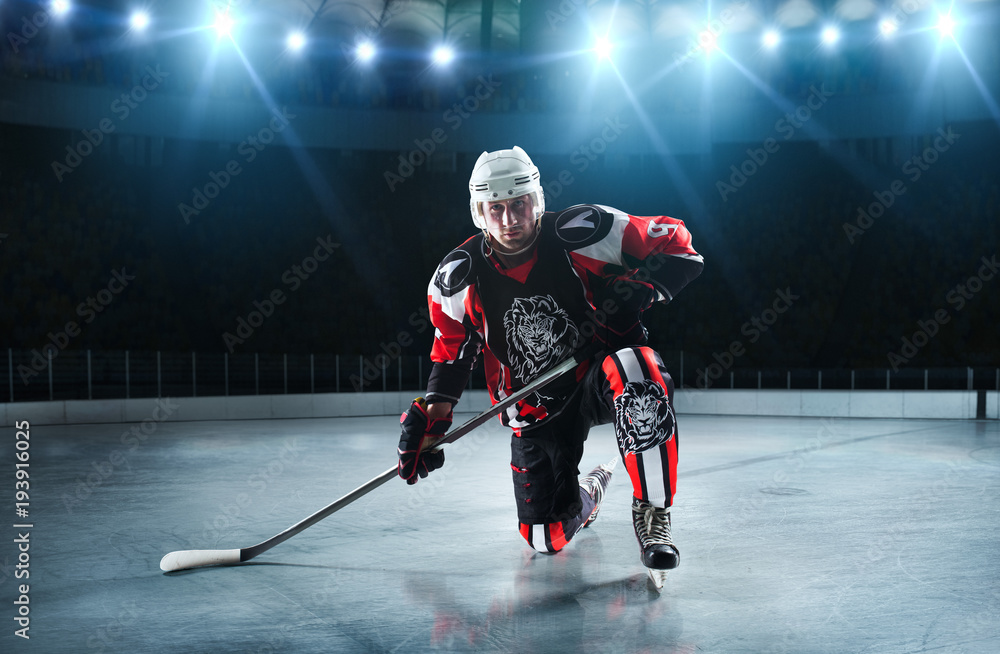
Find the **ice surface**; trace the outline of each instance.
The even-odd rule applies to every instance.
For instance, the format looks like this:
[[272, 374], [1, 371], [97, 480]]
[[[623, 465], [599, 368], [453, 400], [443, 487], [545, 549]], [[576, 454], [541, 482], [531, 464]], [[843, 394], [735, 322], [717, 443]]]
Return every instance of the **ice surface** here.
[[[510, 474], [508, 434], [494, 424], [449, 447], [446, 466], [412, 488], [395, 480], [247, 564], [163, 574], [157, 564], [172, 550], [245, 548], [272, 536], [393, 465], [398, 418], [162, 423], [144, 440], [123, 437], [128, 425], [38, 426], [31, 430], [31, 578], [15, 580], [16, 545], [13, 527], [0, 550], [6, 623], [0, 645], [3, 652], [471, 652], [998, 652], [1000, 640], [1000, 423], [974, 422], [681, 416], [680, 423], [680, 479], [671, 521], [683, 564], [671, 572], [660, 595], [649, 590], [630, 522], [630, 486], [619, 466], [598, 520], [557, 555], [530, 552], [517, 533]], [[604, 426], [592, 432], [582, 466], [585, 470], [615, 455], [614, 434]], [[30, 583], [31, 641], [13, 636], [15, 590]], [[0, 455], [11, 482], [14, 448], [8, 445]]]

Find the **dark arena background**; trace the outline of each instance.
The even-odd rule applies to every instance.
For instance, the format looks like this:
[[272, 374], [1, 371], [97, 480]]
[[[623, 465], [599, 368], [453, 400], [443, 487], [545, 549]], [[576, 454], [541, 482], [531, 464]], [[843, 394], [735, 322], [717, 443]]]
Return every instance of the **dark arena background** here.
[[[1000, 652], [1000, 155], [1000, 5], [994, 0], [539, 0], [233, 0], [4, 2], [0, 2], [0, 403], [5, 526], [0, 526], [0, 621], [3, 652]], [[507, 469], [509, 432], [495, 420], [450, 448], [446, 467], [414, 488], [395, 480], [250, 563], [163, 574], [157, 563], [169, 551], [247, 547], [270, 537], [395, 464], [399, 414], [425, 389], [431, 364], [427, 285], [441, 258], [476, 231], [469, 212], [469, 175], [480, 152], [523, 147], [540, 170], [548, 211], [585, 203], [685, 221], [705, 269], [673, 302], [644, 312], [651, 342], [674, 379], [681, 446], [673, 535], [685, 557], [660, 594], [647, 589], [629, 518], [628, 475], [616, 473], [600, 521], [555, 556], [534, 554], [518, 534]], [[489, 406], [482, 365], [470, 380], [456, 425]], [[583, 467], [615, 457], [613, 430], [592, 430]]]

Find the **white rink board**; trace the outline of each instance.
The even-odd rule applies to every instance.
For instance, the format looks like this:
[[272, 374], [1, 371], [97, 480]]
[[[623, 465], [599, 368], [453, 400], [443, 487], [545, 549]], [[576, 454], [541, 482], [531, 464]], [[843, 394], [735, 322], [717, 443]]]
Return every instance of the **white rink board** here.
[[[303, 394], [153, 399], [77, 400], [0, 404], [0, 424], [11, 427], [16, 419], [40, 425], [139, 422], [150, 419], [173, 421], [326, 418], [399, 415], [408, 407], [416, 392], [392, 392]], [[976, 415], [977, 391], [864, 390], [858, 391], [832, 390], [678, 389], [674, 395], [677, 414], [805, 417], [949, 419], [974, 419]], [[489, 407], [487, 391], [475, 389], [464, 394], [458, 410], [464, 413], [479, 412]], [[987, 419], [1000, 419], [1000, 393], [987, 391]], [[155, 411], [158, 403], [166, 403], [171, 409]]]

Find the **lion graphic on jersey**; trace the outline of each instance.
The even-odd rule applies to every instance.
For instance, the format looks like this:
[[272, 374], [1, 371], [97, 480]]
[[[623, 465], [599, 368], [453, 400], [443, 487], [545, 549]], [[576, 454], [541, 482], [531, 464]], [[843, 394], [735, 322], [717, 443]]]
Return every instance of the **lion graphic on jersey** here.
[[674, 421], [673, 410], [661, 385], [650, 379], [637, 382], [629, 382], [625, 385], [622, 393], [614, 401], [616, 417], [616, 432], [623, 451], [628, 452], [640, 452], [650, 449], [668, 441], [673, 437]]
[[565, 310], [559, 307], [551, 295], [515, 299], [510, 309], [505, 313], [503, 321], [506, 333], [511, 369], [523, 382], [527, 382], [568, 356], [579, 337], [578, 329]]

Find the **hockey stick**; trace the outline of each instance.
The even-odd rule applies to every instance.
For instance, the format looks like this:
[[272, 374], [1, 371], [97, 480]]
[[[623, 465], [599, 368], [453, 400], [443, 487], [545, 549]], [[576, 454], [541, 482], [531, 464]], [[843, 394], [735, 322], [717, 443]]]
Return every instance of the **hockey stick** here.
[[[170, 552], [161, 559], [160, 565], [161, 571], [170, 572], [204, 566], [237, 564], [248, 561], [301, 532], [382, 485], [397, 475], [397, 467], [394, 466], [378, 476], [278, 534], [254, 546], [240, 549], [216, 550], [187, 550]], [[563, 374], [575, 368], [577, 364], [598, 351], [596, 347], [587, 347], [548, 371], [524, 387], [462, 425], [452, 430], [431, 447], [436, 447], [453, 442], [485, 423], [528, 395], [546, 385]]]

